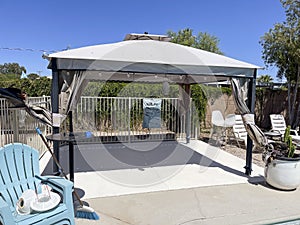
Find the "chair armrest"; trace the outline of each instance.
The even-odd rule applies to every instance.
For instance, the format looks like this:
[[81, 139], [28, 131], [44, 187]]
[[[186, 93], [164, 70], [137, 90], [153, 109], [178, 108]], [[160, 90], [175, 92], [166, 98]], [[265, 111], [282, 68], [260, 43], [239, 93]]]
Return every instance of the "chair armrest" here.
[[282, 134], [281, 133], [279, 130], [273, 130], [272, 128], [269, 132], [280, 133], [278, 134], [284, 135]]
[[73, 182], [70, 181], [64, 178], [56, 176], [37, 176], [36, 174], [36, 178], [42, 181], [41, 182], [41, 183], [49, 185], [52, 188], [62, 194], [64, 203], [73, 202], [72, 196], [73, 190]]
[[[298, 136], [298, 132], [296, 130], [292, 129], [290, 129], [290, 135]], [[282, 133], [278, 130], [275, 130], [271, 129], [270, 132], [277, 132], [281, 134]], [[284, 135], [283, 133], [282, 135]]]
[[1, 223], [4, 224], [14, 224], [15, 222], [14, 223], [12, 212], [8, 204], [4, 201], [2, 197], [0, 195], [0, 225]]
[[296, 136], [298, 136], [298, 132], [296, 130], [292, 129], [290, 129], [290, 134]]

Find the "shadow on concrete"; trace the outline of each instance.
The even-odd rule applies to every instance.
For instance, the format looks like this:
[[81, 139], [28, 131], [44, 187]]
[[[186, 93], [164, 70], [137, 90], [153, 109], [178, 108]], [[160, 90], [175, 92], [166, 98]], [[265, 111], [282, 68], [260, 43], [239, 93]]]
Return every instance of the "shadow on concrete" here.
[[[74, 172], [108, 171], [109, 170], [136, 169], [144, 170], [143, 168], [193, 164], [205, 167], [218, 167], [225, 171], [242, 177], [246, 177], [249, 179], [249, 183], [261, 182], [261, 178], [251, 178], [242, 172], [231, 167], [229, 161], [227, 166], [211, 159], [176, 141], [164, 141], [160, 142], [143, 142], [133, 143], [87, 144], [74, 145]], [[66, 173], [69, 173], [69, 165], [68, 161], [69, 157], [68, 152], [68, 145], [60, 147], [60, 162]], [[43, 175], [53, 174], [52, 169], [53, 163], [51, 159], [43, 172]]]

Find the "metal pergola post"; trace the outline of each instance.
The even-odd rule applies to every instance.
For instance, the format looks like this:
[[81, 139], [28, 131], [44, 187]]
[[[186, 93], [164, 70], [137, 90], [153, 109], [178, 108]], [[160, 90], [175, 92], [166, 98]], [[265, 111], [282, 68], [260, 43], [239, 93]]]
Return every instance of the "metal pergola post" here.
[[[57, 61], [54, 57], [51, 61], [52, 65], [52, 84], [51, 101], [52, 113], [59, 113], [59, 72], [57, 69]], [[59, 158], [59, 143], [58, 141], [54, 141], [53, 144], [53, 150], [55, 155], [58, 160]], [[54, 173], [58, 172], [58, 167], [54, 161], [53, 163], [53, 171]], [[59, 128], [57, 127], [53, 127], [53, 134], [59, 133]]]
[[184, 97], [184, 103], [186, 116], [185, 119], [186, 120], [185, 123], [186, 139], [186, 143], [190, 143], [191, 135], [191, 118], [190, 105], [191, 89], [191, 85], [189, 84], [185, 84], [184, 87], [185, 92]]
[[[257, 69], [254, 70], [253, 78], [250, 79], [248, 93], [248, 107], [250, 110], [250, 112], [254, 114], [255, 106], [255, 101], [256, 85]], [[247, 139], [246, 160], [245, 173], [247, 175], [251, 175], [252, 169], [252, 153], [253, 143], [251, 139], [248, 134]]]

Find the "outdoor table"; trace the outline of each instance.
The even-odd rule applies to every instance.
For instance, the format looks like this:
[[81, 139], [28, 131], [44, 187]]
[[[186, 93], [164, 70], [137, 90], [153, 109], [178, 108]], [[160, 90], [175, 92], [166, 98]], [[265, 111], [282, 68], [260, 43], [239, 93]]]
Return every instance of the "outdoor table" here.
[[264, 133], [266, 137], [271, 139], [272, 140], [277, 140], [281, 138], [282, 137], [281, 133], [277, 132], [269, 131], [265, 132]]
[[91, 138], [92, 136], [91, 132], [86, 132], [78, 134], [74, 133], [59, 133], [46, 136], [47, 140], [63, 142], [68, 142], [69, 146], [69, 167], [70, 179], [73, 183], [74, 181], [74, 146], [76, 143], [76, 141], [83, 141], [87, 139], [87, 138]]

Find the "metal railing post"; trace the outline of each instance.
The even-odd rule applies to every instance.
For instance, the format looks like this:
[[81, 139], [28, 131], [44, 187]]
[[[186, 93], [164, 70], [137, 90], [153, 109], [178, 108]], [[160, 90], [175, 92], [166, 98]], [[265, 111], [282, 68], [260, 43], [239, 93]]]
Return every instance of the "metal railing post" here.
[[128, 141], [130, 144], [131, 140], [131, 136], [130, 138], [131, 132], [130, 126], [131, 112], [130, 114], [131, 108], [131, 99], [129, 96], [128, 101], [129, 101], [128, 108], [128, 125], [127, 123], [128, 129]]

